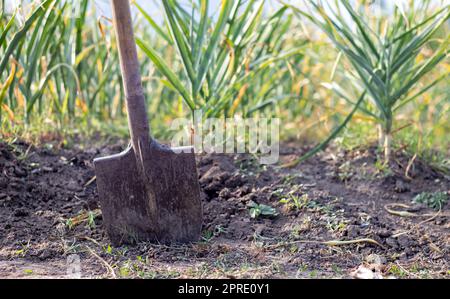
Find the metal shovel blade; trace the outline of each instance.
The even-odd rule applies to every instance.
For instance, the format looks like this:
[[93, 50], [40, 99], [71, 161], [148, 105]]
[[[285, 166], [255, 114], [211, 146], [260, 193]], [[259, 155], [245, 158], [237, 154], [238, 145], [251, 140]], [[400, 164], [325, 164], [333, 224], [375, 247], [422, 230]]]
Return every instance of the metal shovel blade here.
[[[202, 223], [202, 209], [198, 179], [193, 149], [179, 153], [179, 149], [172, 149], [152, 141], [146, 150], [143, 161], [137, 162], [137, 156], [131, 146], [122, 153], [94, 160], [99, 195], [103, 218], [103, 223], [113, 245], [132, 244], [141, 241], [148, 241], [164, 243], [182, 243], [195, 241], [200, 238]], [[143, 168], [139, 168], [137, 163], [142, 163]]]

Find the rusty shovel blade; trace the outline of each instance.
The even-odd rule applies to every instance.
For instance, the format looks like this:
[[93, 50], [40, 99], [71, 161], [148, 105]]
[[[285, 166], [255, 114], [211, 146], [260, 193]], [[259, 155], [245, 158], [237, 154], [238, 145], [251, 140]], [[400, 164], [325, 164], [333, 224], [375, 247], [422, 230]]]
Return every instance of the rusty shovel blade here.
[[147, 241], [165, 243], [183, 243], [195, 241], [200, 238], [202, 225], [202, 209], [198, 179], [193, 149], [170, 148], [162, 145], [153, 140], [149, 146], [144, 149], [143, 159], [139, 162], [132, 146], [120, 154], [94, 159], [97, 181], [97, 185], [103, 217], [103, 223], [113, 245], [132, 244], [141, 241]]

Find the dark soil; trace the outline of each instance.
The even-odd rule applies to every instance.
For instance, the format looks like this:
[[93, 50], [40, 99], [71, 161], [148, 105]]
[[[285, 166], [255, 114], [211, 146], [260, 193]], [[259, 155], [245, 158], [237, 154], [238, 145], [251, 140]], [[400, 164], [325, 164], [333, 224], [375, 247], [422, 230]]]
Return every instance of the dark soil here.
[[[412, 203], [413, 197], [423, 192], [450, 192], [450, 180], [420, 161], [399, 152], [390, 168], [377, 167], [375, 148], [369, 148], [345, 152], [331, 149], [294, 168], [260, 165], [255, 157], [248, 155], [210, 155], [198, 157], [199, 180], [201, 185], [204, 208], [203, 240], [195, 244], [170, 246], [142, 243], [136, 246], [111, 247], [103, 229], [99, 208], [92, 161], [94, 157], [116, 153], [122, 150], [125, 144], [119, 141], [116, 146], [66, 149], [38, 148], [20, 142], [9, 145], [0, 142], [0, 277], [66, 277], [67, 261], [80, 257], [82, 277], [177, 277], [202, 278], [225, 277], [254, 278], [267, 277], [272, 278], [351, 277], [358, 267], [363, 266], [384, 277], [390, 276], [402, 278], [449, 277], [450, 238], [449, 205], [445, 205], [439, 213], [425, 206]], [[289, 162], [306, 150], [291, 143], [282, 147], [281, 162]], [[250, 208], [256, 204], [275, 208], [276, 214], [250, 217]], [[384, 209], [389, 204], [403, 204], [408, 206], [391, 206], [391, 210], [399, 210], [411, 212], [415, 217], [401, 217]], [[318, 243], [331, 240], [344, 241], [361, 240], [350, 244], [328, 244]]]

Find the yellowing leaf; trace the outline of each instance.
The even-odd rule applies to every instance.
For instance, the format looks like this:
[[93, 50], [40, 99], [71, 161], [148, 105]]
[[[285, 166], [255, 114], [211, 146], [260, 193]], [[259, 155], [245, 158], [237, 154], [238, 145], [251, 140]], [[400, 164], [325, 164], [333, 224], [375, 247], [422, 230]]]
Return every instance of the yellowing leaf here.
[[95, 44], [86, 48], [78, 54], [75, 60], [75, 66], [77, 66], [89, 55], [92, 50], [94, 50], [97, 45]]
[[14, 78], [16, 71], [16, 63], [14, 63], [13, 62], [11, 71], [6, 81], [2, 86], [0, 90], [0, 105], [2, 104], [7, 91], [9, 88], [14, 79]]
[[11, 122], [14, 122], [15, 118], [13, 111], [5, 104], [3, 104], [2, 107], [7, 113], [9, 118]]
[[25, 99], [22, 93], [18, 87], [17, 85], [14, 90], [14, 94], [17, 101], [18, 107], [20, 108], [24, 108], [25, 106]]
[[88, 112], [88, 108], [85, 102], [86, 101], [84, 101], [77, 97], [76, 102], [76, 106], [81, 109], [81, 110], [83, 113], [87, 113]]

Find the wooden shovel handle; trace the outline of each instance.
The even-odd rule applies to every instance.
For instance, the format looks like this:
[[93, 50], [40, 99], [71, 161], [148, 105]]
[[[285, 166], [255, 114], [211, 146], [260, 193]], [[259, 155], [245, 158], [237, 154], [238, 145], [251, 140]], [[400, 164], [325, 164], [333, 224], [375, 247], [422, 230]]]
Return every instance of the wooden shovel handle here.
[[111, 0], [114, 24], [119, 51], [120, 61], [127, 106], [128, 112], [128, 120], [130, 133], [135, 152], [143, 145], [148, 146], [151, 141], [149, 123], [143, 90], [141, 81], [140, 68], [134, 36], [129, 0]]

